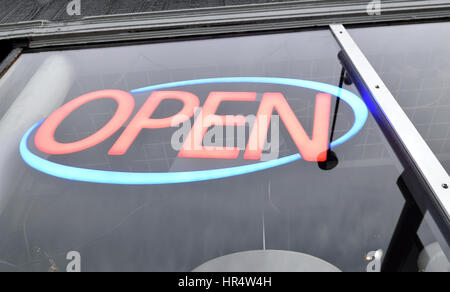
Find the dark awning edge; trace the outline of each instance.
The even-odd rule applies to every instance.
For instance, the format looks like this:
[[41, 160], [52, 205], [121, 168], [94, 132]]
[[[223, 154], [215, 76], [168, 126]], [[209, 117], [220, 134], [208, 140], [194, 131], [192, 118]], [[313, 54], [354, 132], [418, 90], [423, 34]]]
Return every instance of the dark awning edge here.
[[364, 24], [412, 20], [422, 20], [450, 18], [450, 2], [443, 0], [413, 1], [400, 1], [386, 0], [382, 1], [382, 15], [367, 15], [367, 2], [353, 1], [297, 1], [278, 3], [194, 9], [173, 11], [88, 17], [74, 21], [64, 22], [34, 21], [0, 25], [0, 40], [29, 40], [29, 48], [39, 48], [70, 45], [97, 44], [124, 41], [135, 41], [177, 37], [265, 31], [300, 28], [317, 27], [325, 27], [333, 23], [348, 24]]

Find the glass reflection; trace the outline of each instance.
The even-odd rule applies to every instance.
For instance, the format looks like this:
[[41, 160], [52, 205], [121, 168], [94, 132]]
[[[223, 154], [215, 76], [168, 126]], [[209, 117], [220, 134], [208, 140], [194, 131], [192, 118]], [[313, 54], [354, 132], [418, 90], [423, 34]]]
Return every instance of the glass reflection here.
[[[340, 164], [324, 172], [316, 163], [300, 161], [270, 170], [231, 178], [187, 184], [150, 186], [121, 186], [74, 182], [48, 176], [29, 168], [21, 159], [18, 152], [18, 142], [26, 130], [21, 129], [1, 136], [11, 142], [11, 154], [0, 162], [8, 174], [1, 175], [5, 182], [0, 190], [2, 212], [0, 218], [0, 270], [65, 270], [67, 252], [76, 251], [82, 255], [84, 271], [190, 271], [213, 259], [239, 252], [259, 250], [282, 250], [308, 254], [326, 261], [344, 271], [367, 271], [366, 257], [371, 251], [386, 250], [403, 206], [403, 199], [396, 182], [402, 170], [371, 116], [363, 130], [346, 143], [333, 150]], [[85, 93], [105, 89], [131, 90], [151, 85], [192, 79], [247, 76], [291, 78], [316, 81], [339, 86], [342, 69], [337, 58], [338, 46], [328, 31], [307, 32], [193, 41], [136, 46], [28, 54], [22, 56], [0, 87], [0, 127], [10, 128], [17, 124], [31, 126], [38, 118], [28, 115], [20, 115], [14, 120], [6, 119], [23, 93], [18, 88], [28, 89], [34, 77], [26, 78], [20, 73], [29, 70], [38, 76], [50, 57], [63, 58], [68, 66], [57, 65], [61, 76], [71, 76], [64, 82], [60, 76], [53, 78], [53, 85], [43, 92], [56, 94], [41, 97], [50, 99], [52, 110]], [[181, 159], [170, 144], [173, 128], [142, 132], [126, 156], [113, 158], [105, 154], [119, 136], [115, 135], [97, 147], [74, 155], [49, 157], [50, 161], [98, 169], [152, 172], [221, 167], [243, 161], [195, 161]], [[202, 105], [211, 91], [249, 91], [258, 93], [259, 98], [266, 92], [282, 92], [308, 134], [312, 133], [316, 91], [269, 85], [236, 85], [185, 87], [200, 97]], [[65, 142], [75, 141], [90, 135], [106, 123], [114, 113], [116, 106], [113, 102], [106, 100], [93, 103], [70, 116], [56, 132], [57, 140]], [[354, 123], [354, 114], [348, 105], [340, 103], [333, 132], [335, 137], [342, 137]], [[237, 103], [229, 102], [219, 108], [219, 114], [255, 114], [259, 103]], [[280, 158], [299, 152], [283, 125], [280, 134]], [[179, 111], [180, 104], [168, 102], [158, 108], [157, 117], [167, 117]], [[43, 117], [48, 115], [47, 108], [40, 109], [34, 101], [25, 104], [24, 109]], [[144, 103], [149, 94], [135, 95], [137, 109]], [[357, 94], [355, 87], [343, 84], [344, 88]], [[58, 85], [69, 92], [56, 90]]]

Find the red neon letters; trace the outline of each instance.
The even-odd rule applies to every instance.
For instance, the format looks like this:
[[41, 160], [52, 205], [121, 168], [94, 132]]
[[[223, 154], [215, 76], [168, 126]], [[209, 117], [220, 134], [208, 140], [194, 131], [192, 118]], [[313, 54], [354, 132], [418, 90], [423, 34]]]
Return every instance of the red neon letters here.
[[263, 97], [256, 119], [255, 124], [251, 133], [248, 145], [244, 155], [244, 159], [253, 160], [260, 160], [266, 139], [271, 117], [274, 109], [276, 109], [305, 161], [326, 161], [327, 155], [330, 117], [331, 95], [327, 94], [318, 94], [316, 100], [316, 106], [314, 120], [314, 125], [312, 139], [311, 141], [284, 97], [281, 93], [266, 93]]
[[[130, 117], [134, 109], [135, 103], [133, 98], [129, 93], [117, 90], [103, 90], [84, 95], [71, 101], [53, 113], [40, 127], [35, 137], [36, 146], [42, 152], [50, 154], [68, 154], [82, 151], [104, 142], [122, 127]], [[247, 160], [260, 160], [273, 111], [277, 111], [303, 158], [308, 161], [325, 161], [327, 156], [330, 116], [331, 98], [330, 94], [318, 94], [316, 98], [316, 104], [312, 139], [310, 139], [284, 97], [281, 93], [267, 93], [263, 96], [244, 156]], [[122, 134], [110, 150], [108, 155], [124, 155], [142, 130], [173, 127], [184, 122], [193, 116], [196, 108], [200, 106], [198, 97], [191, 93], [179, 91], [157, 91], [153, 92], [131, 121]], [[206, 101], [200, 115], [195, 122], [184, 144], [179, 153], [179, 157], [188, 158], [232, 159], [239, 158], [240, 149], [232, 147], [210, 147], [202, 145], [204, 137], [210, 127], [215, 126], [245, 126], [246, 118], [242, 116], [220, 116], [215, 114], [223, 101], [235, 101], [244, 102], [255, 101], [257, 94], [253, 92], [212, 92]], [[59, 143], [54, 139], [55, 132], [61, 122], [77, 109], [92, 100], [111, 98], [118, 102], [118, 108], [114, 116], [104, 127], [94, 134], [80, 141], [69, 143]], [[174, 116], [160, 119], [151, 118], [162, 101], [167, 99], [174, 99], [182, 101], [184, 105], [182, 110]]]
[[[87, 94], [79, 97], [71, 101], [60, 108], [47, 118], [38, 131], [35, 137], [35, 143], [37, 148], [41, 151], [48, 154], [68, 154], [82, 151], [92, 147], [104, 141], [121, 128], [124, 123], [128, 120], [134, 108], [135, 103], [133, 97], [127, 92], [115, 90], [104, 90]], [[80, 107], [91, 101], [106, 98], [113, 98], [118, 104], [118, 108], [112, 119], [100, 130], [94, 134], [80, 141], [71, 143], [60, 143], [54, 140], [55, 131], [62, 121], [70, 115], [74, 111]]]
[[238, 148], [222, 147], [219, 148], [202, 146], [205, 135], [211, 126], [245, 126], [246, 118], [242, 116], [221, 116], [215, 115], [222, 101], [255, 101], [257, 94], [255, 93], [239, 92], [212, 92], [209, 96], [204, 105], [200, 116], [196, 121], [185, 142], [179, 154], [179, 157], [188, 158], [234, 159], [238, 158], [240, 150]]
[[[113, 146], [109, 152], [109, 155], [124, 155], [139, 134], [141, 130], [145, 128], [149, 129], [154, 128], [166, 128], [175, 126], [182, 123], [191, 118], [194, 114], [195, 108], [198, 108], [200, 104], [198, 97], [188, 92], [168, 91], [157, 91], [152, 94], [133, 119], [118, 140]], [[150, 119], [155, 110], [164, 99], [178, 99], [184, 103], [184, 107], [177, 115], [162, 119]], [[177, 124], [172, 124], [175, 119]]]

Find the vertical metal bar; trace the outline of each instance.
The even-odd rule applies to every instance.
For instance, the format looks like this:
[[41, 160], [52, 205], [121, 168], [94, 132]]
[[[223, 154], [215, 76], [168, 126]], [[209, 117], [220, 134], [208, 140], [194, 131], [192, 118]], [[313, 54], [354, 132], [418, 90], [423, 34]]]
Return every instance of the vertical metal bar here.
[[[444, 240], [441, 245], [448, 246], [450, 241], [450, 188], [450, 179], [446, 171], [391, 93], [350, 35], [342, 25], [331, 25], [330, 29], [342, 49], [339, 57], [345, 68], [355, 83], [363, 98], [394, 151], [405, 169], [411, 172], [416, 186], [411, 191], [414, 198], [423, 211], [429, 211], [438, 226]], [[446, 254], [450, 259], [450, 252], [446, 248]]]

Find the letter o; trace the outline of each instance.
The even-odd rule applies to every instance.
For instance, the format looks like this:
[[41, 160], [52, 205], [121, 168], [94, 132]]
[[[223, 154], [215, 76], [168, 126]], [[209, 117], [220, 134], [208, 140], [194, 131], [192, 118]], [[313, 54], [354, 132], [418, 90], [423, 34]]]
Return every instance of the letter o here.
[[[35, 137], [35, 142], [36, 146], [40, 151], [48, 154], [57, 155], [75, 153], [88, 149], [103, 142], [111, 136], [122, 127], [129, 118], [133, 111], [135, 106], [134, 98], [129, 93], [118, 90], [101, 90], [84, 95], [72, 100], [51, 114], [44, 122], [39, 129]], [[106, 99], [109, 98], [113, 99], [119, 104], [116, 112], [110, 121], [101, 129], [92, 135], [82, 140], [71, 143], [60, 143], [55, 140], [55, 132], [59, 125], [74, 111], [88, 102], [100, 99]]]

